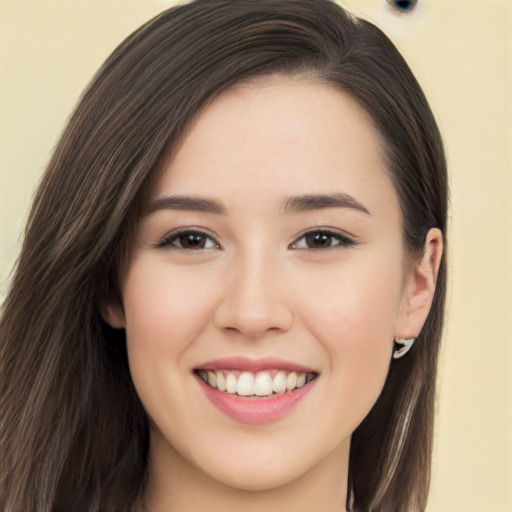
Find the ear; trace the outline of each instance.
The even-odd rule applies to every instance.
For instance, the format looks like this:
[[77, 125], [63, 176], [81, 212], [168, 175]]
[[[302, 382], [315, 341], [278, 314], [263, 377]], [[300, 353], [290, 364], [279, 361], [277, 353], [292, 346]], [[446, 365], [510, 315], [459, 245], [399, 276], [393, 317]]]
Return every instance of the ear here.
[[123, 309], [121, 305], [117, 302], [114, 303], [111, 303], [102, 308], [101, 314], [104, 321], [111, 327], [115, 329], [125, 329], [125, 317]]
[[437, 278], [443, 250], [443, 238], [442, 233], [438, 228], [433, 228], [428, 231], [422, 256], [418, 261], [413, 261], [406, 272], [395, 329], [395, 339], [401, 339], [415, 337], [419, 334], [428, 315], [433, 301]]

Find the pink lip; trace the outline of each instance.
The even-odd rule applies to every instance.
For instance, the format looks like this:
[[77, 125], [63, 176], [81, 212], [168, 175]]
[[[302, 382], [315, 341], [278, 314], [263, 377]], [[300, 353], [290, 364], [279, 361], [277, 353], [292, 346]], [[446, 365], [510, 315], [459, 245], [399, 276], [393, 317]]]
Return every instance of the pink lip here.
[[308, 367], [291, 362], [275, 358], [261, 358], [233, 357], [226, 357], [213, 360], [205, 363], [197, 367], [197, 369], [206, 370], [224, 370], [245, 371], [256, 372], [271, 369], [275, 369], [291, 371], [302, 373], [317, 373], [316, 371]]
[[[210, 402], [222, 412], [237, 422], [245, 424], [260, 425], [275, 422], [287, 415], [308, 395], [316, 383], [316, 379], [311, 380], [303, 386], [287, 392], [266, 398], [249, 398], [223, 392], [207, 384], [197, 375], [196, 380]], [[254, 359], [239, 357], [231, 357], [214, 360], [202, 365], [197, 369], [206, 370], [226, 370], [255, 372], [270, 369], [279, 369], [304, 373], [318, 373], [311, 369], [294, 363], [272, 358]]]

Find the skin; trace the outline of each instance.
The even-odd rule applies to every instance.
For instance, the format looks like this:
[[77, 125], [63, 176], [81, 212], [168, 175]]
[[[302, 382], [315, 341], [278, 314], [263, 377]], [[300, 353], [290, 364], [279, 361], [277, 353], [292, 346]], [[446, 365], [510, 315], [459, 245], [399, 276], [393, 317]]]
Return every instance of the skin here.
[[[217, 98], [201, 115], [175, 155], [166, 163], [155, 185], [152, 200], [178, 195], [217, 201], [224, 213], [170, 208], [154, 209], [142, 217], [128, 263], [122, 274], [122, 305], [111, 304], [104, 316], [113, 327], [126, 329], [130, 368], [134, 383], [151, 421], [148, 487], [141, 507], [148, 511], [245, 510], [341, 511], [345, 509], [350, 437], [380, 395], [392, 357], [394, 339], [418, 334], [431, 306], [442, 247], [441, 233], [434, 229], [428, 233], [423, 259], [412, 262], [403, 251], [401, 214], [396, 193], [384, 167], [379, 139], [364, 111], [347, 95], [326, 84], [274, 77], [235, 88]], [[211, 360], [225, 356], [276, 357], [313, 368], [319, 374], [308, 396], [282, 419], [265, 425], [242, 425], [219, 411], [207, 400], [192, 370]], [[333, 206], [297, 211], [283, 208], [285, 198], [307, 194], [347, 194], [369, 212], [350, 206]], [[186, 238], [171, 238], [174, 230], [185, 227], [204, 234], [198, 248], [182, 248]], [[308, 243], [303, 234], [327, 229], [326, 246]]]

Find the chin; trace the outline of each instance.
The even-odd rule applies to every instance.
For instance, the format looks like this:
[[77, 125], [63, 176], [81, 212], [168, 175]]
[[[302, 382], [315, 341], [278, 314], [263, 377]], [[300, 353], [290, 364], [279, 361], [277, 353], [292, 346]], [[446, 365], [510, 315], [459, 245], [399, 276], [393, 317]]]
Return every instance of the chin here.
[[254, 464], [249, 461], [236, 461], [233, 468], [227, 471], [226, 468], [218, 469], [211, 468], [208, 473], [211, 479], [221, 483], [230, 488], [245, 492], [264, 492], [284, 487], [298, 481], [308, 470], [295, 467], [291, 469], [289, 464], [280, 463], [271, 467], [267, 465]]

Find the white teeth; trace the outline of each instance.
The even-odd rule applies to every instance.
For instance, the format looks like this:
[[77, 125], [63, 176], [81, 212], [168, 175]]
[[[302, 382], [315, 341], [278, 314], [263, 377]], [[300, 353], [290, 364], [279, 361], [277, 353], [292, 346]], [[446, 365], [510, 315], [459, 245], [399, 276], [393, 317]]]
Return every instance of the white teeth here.
[[200, 370], [197, 372], [200, 378], [212, 387], [231, 394], [237, 394], [240, 396], [257, 396], [262, 397], [274, 394], [281, 394], [287, 391], [292, 391], [303, 386], [315, 378], [315, 374], [309, 373], [286, 372], [283, 370], [279, 370], [272, 379], [270, 371], [260, 371], [255, 375], [250, 372], [230, 372], [207, 370]]
[[296, 386], [297, 380], [297, 374], [294, 372], [290, 372], [292, 373], [289, 373], [286, 379], [286, 387], [288, 391], [289, 391], [293, 390]]
[[237, 380], [236, 376], [232, 373], [227, 374], [226, 383], [226, 391], [231, 394], [235, 394], [237, 391]]
[[258, 396], [268, 396], [272, 394], [273, 390], [273, 381], [268, 372], [264, 371], [257, 374], [255, 379], [254, 388], [254, 394]]
[[284, 371], [279, 371], [276, 375], [273, 380], [273, 391], [276, 393], [283, 393], [286, 389], [286, 375]]
[[250, 396], [254, 394], [254, 375], [248, 372], [244, 372], [238, 377], [237, 389], [237, 393], [241, 396]]
[[221, 391], [225, 391], [226, 389], [226, 382], [224, 376], [224, 375], [221, 371], [217, 371], [216, 374], [216, 378], [217, 388]]

